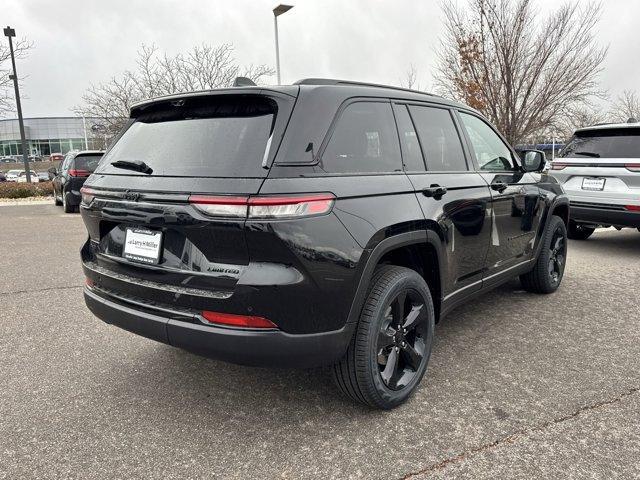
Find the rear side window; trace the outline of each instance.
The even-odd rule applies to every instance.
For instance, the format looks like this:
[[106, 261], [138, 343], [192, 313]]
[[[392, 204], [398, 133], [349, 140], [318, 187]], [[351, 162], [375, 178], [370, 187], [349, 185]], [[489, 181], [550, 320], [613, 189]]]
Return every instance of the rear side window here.
[[103, 155], [79, 155], [81, 156], [76, 156], [73, 162], [75, 169], [80, 170], [84, 170], [90, 172], [94, 172], [99, 162]]
[[117, 161], [141, 160], [150, 167], [154, 176], [251, 177], [265, 177], [268, 170], [261, 166], [267, 152], [277, 111], [276, 103], [264, 97], [248, 95], [244, 96], [222, 96], [218, 98], [193, 98], [156, 106], [153, 111], [143, 113], [137, 117], [105, 156], [97, 169], [99, 173], [134, 175], [139, 173], [114, 167], [110, 164]]
[[401, 171], [402, 169], [398, 136], [390, 103], [376, 102], [356, 102], [347, 106], [342, 113], [337, 123], [330, 140], [323, 154], [320, 166], [325, 171], [331, 173], [372, 173]]
[[426, 161], [428, 171], [464, 171], [468, 170], [460, 138], [450, 113], [447, 109], [427, 107], [411, 105], [409, 109], [415, 124]]
[[588, 158], [640, 158], [640, 129], [636, 128], [623, 128], [621, 129], [595, 130], [582, 132], [578, 132], [565, 147], [561, 155], [563, 157]]

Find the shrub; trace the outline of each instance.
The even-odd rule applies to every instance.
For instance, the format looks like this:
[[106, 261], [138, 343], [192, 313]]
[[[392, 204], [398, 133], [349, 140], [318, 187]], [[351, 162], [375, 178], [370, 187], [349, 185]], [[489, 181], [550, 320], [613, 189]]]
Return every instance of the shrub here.
[[47, 196], [53, 195], [53, 189], [52, 182], [32, 183], [34, 184], [9, 182], [2, 182], [0, 185], [0, 198], [7, 198], [11, 199], [32, 197]]

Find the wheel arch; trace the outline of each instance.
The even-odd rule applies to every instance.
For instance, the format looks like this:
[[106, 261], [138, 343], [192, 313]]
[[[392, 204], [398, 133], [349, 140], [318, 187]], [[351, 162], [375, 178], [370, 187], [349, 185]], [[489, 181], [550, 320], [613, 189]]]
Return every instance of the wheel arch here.
[[363, 268], [349, 313], [347, 324], [355, 326], [361, 313], [375, 268], [379, 265], [384, 264], [403, 266], [417, 271], [426, 280], [432, 295], [437, 321], [439, 317], [442, 295], [441, 287], [442, 283], [442, 267], [443, 263], [442, 242], [440, 237], [434, 230], [425, 230], [404, 232], [385, 239], [378, 243], [371, 251]]

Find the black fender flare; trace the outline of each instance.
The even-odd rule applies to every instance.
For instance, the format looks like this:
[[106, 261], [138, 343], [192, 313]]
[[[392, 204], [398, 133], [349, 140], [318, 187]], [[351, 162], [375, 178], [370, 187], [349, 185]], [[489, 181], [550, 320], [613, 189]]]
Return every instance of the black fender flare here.
[[[435, 249], [438, 260], [438, 266], [441, 285], [443, 278], [443, 255], [442, 248], [443, 242], [438, 233], [429, 229], [401, 233], [387, 238], [381, 241], [372, 249], [368, 253], [368, 257], [360, 274], [357, 288], [351, 304], [345, 328], [353, 332], [358, 321], [361, 313], [375, 268], [378, 264], [379, 260], [387, 253], [398, 248], [414, 244], [422, 244], [427, 243], [432, 245]], [[434, 301], [438, 301], [442, 299], [434, 299]]]
[[[544, 228], [540, 229], [539, 236], [542, 238], [548, 227], [552, 217], [557, 208], [566, 206], [568, 211], [567, 220], [567, 229], [570, 217], [570, 203], [569, 198], [564, 194], [555, 196], [548, 206], [546, 216], [544, 220]], [[535, 253], [534, 259], [537, 260], [541, 250], [542, 246], [542, 242], [538, 242], [537, 249]]]

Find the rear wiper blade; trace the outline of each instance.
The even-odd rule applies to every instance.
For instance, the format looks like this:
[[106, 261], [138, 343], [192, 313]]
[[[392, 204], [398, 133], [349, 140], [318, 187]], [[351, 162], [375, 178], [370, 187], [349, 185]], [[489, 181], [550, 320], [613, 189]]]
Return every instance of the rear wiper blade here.
[[574, 154], [581, 155], [595, 158], [599, 158], [602, 156], [599, 154], [594, 152], [582, 151], [578, 151]]
[[154, 171], [144, 162], [139, 160], [118, 160], [111, 163], [111, 165], [117, 168], [121, 168], [126, 169], [137, 171], [148, 174], [150, 174]]

